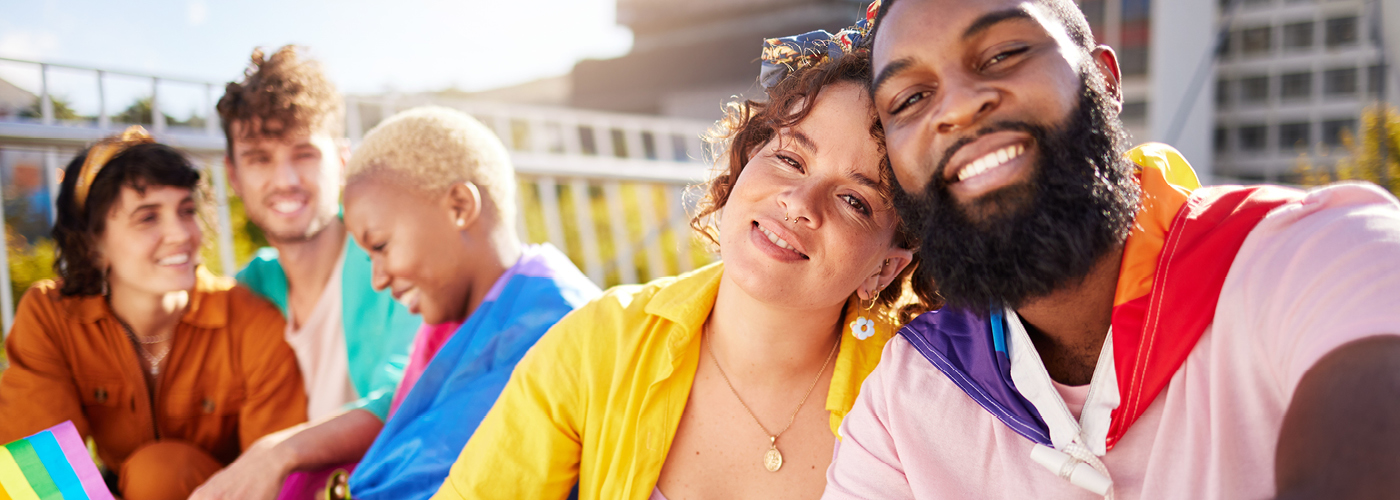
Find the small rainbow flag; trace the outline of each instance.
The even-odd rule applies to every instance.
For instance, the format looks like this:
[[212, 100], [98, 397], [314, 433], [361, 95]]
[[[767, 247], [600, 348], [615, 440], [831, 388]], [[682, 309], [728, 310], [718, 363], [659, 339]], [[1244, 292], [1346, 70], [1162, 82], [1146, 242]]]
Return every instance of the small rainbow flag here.
[[80, 435], [70, 420], [23, 439], [0, 446], [0, 500], [113, 500]]

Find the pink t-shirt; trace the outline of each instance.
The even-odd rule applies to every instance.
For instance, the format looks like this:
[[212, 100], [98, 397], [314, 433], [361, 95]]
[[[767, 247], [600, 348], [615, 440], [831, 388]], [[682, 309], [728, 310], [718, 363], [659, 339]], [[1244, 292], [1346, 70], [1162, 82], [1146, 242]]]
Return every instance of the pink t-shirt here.
[[[1276, 208], [1247, 236], [1224, 282], [1214, 321], [1167, 386], [1117, 445], [1103, 457], [1117, 499], [1215, 499], [1274, 497], [1274, 459], [1281, 423], [1299, 378], [1321, 357], [1347, 342], [1380, 334], [1400, 333], [1400, 203], [1374, 186], [1338, 185], [1311, 192], [1303, 201]], [[824, 498], [1018, 499], [1027, 498], [1090, 499], [1098, 496], [1067, 482], [1029, 458], [1033, 444], [983, 409], [899, 335], [887, 344], [880, 366], [865, 380], [860, 397], [842, 424]], [[1057, 392], [1069, 400], [1082, 388], [1060, 387]]]
[[391, 403], [389, 415], [393, 415], [405, 397], [416, 383], [435, 355], [464, 322], [450, 322], [435, 325], [423, 324], [415, 337], [414, 342], [410, 350], [410, 358], [405, 370], [404, 375]]

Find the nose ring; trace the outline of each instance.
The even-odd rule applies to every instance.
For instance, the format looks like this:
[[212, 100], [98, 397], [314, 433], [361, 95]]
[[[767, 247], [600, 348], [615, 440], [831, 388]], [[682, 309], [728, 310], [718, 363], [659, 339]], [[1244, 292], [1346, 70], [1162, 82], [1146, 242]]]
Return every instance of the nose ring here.
[[786, 221], [790, 222], [791, 220], [789, 217], [788, 213], [785, 212], [784, 219], [784, 221]]

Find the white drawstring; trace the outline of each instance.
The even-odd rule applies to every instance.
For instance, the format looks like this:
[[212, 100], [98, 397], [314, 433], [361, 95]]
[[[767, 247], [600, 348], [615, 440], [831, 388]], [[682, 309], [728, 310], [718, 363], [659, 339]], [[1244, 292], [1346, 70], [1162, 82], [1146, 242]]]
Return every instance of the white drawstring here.
[[1077, 486], [1103, 496], [1107, 500], [1114, 500], [1111, 475], [1101, 460], [1087, 448], [1076, 440], [1057, 450], [1038, 443], [1033, 447], [1031, 455], [1032, 460], [1044, 466], [1051, 472]]

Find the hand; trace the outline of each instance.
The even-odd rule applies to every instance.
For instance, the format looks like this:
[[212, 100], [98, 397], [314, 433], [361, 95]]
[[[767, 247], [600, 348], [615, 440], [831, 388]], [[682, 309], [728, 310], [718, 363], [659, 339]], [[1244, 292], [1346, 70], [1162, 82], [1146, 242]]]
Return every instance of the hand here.
[[192, 493], [190, 500], [275, 500], [281, 489], [284, 479], [291, 469], [290, 462], [278, 446], [295, 428], [266, 436], [255, 443], [231, 464], [214, 475]]
[[1386, 335], [1356, 340], [1339, 347], [1316, 362], [1299, 381], [1283, 421], [1277, 448], [1275, 482], [1279, 499], [1329, 499], [1392, 498], [1400, 485], [1400, 429], [1395, 423], [1400, 420], [1400, 336]]

